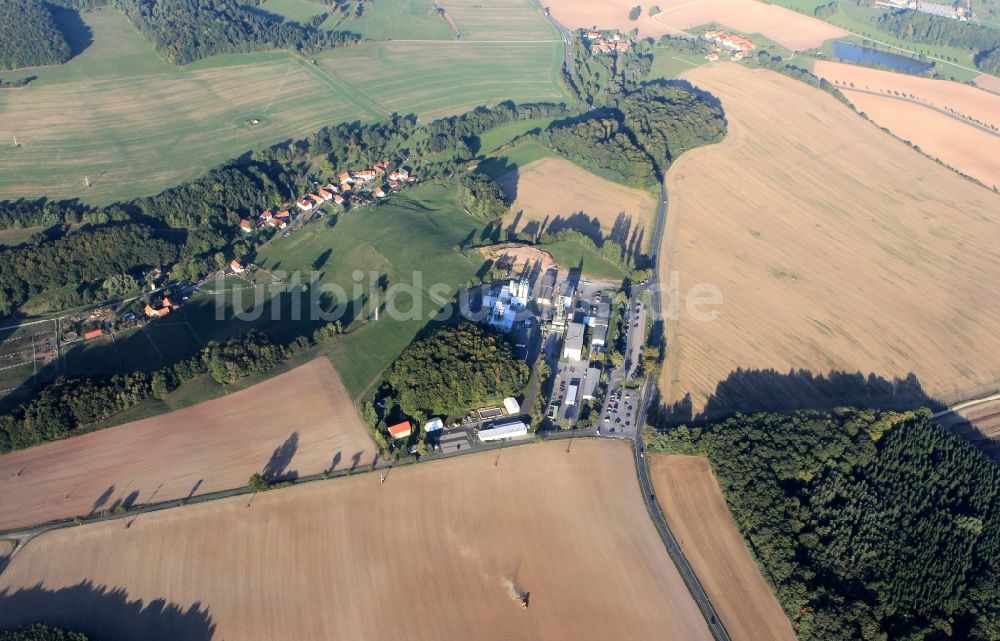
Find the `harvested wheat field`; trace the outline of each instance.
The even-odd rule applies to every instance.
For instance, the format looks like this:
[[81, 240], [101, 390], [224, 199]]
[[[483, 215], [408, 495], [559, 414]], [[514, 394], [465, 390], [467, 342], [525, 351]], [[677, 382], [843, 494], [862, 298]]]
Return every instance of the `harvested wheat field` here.
[[[1000, 196], [927, 159], [865, 121], [828, 94], [770, 71], [720, 64], [685, 72], [685, 79], [721, 98], [730, 129], [723, 143], [686, 152], [669, 170], [666, 184], [671, 198], [661, 264], [664, 281], [675, 270], [683, 293], [700, 281], [717, 285], [725, 299], [715, 320], [696, 321], [686, 311], [665, 322], [669, 352], [661, 383], [667, 401], [677, 402], [690, 392], [694, 411], [710, 410], [753, 409], [766, 397], [774, 408], [806, 401], [800, 391], [784, 396], [793, 383], [831, 395], [841, 389], [841, 378], [832, 382], [787, 372], [800, 368], [820, 376], [836, 371], [891, 378], [916, 376], [903, 386], [920, 399], [924, 393], [948, 403], [972, 397], [1000, 381], [1000, 301], [995, 284], [1000, 281]], [[875, 380], [854, 380], [865, 398], [841, 397], [844, 402], [882, 402], [881, 393], [894, 393]]]
[[317, 473], [332, 466], [339, 470], [359, 463], [368, 464], [376, 451], [366, 428], [329, 361], [324, 357], [244, 390], [177, 411], [0, 456], [0, 491], [5, 497], [0, 507], [0, 530], [85, 515], [105, 509], [177, 498], [245, 485], [251, 473], [260, 472], [275, 478]]
[[967, 84], [887, 71], [831, 61], [815, 61], [813, 73], [843, 88], [858, 91], [870, 91], [882, 94], [897, 92], [930, 107], [952, 112], [963, 118], [976, 120], [988, 127], [992, 125], [1000, 128], [1000, 96]]
[[752, 0], [669, 0], [657, 3], [662, 11], [651, 18], [645, 9], [636, 22], [630, 21], [627, 14], [636, 3], [624, 0], [554, 0], [548, 3], [553, 16], [569, 28], [617, 28], [627, 32], [636, 27], [641, 37], [681, 33], [690, 28], [711, 23], [717, 23], [747, 34], [758, 33], [794, 51], [806, 50], [818, 46], [827, 40], [848, 35], [841, 29], [824, 22], [778, 6]]
[[940, 111], [896, 97], [842, 89], [844, 94], [859, 111], [865, 114], [875, 123], [886, 128], [901, 139], [906, 140], [919, 147], [922, 152], [978, 180], [988, 187], [1000, 187], [1000, 133], [961, 120]]
[[731, 637], [732, 641], [796, 641], [796, 636], [788, 619], [751, 556], [732, 516], [707, 459], [690, 456], [653, 456], [650, 461], [652, 482], [658, 502], [671, 528]]
[[504, 174], [498, 180], [509, 198], [515, 198], [503, 223], [511, 229], [535, 234], [543, 231], [552, 233], [568, 228], [580, 230], [598, 240], [608, 238], [627, 248], [642, 249], [650, 240], [653, 221], [656, 211], [656, 199], [650, 192], [625, 186], [600, 177], [562, 158], [542, 158]]
[[973, 79], [976, 85], [988, 91], [998, 94], [1000, 94], [1000, 78], [994, 76], [983, 74]]
[[[577, 440], [569, 453], [565, 443], [535, 444], [478, 454], [391, 470], [383, 485], [378, 474], [361, 474], [257, 495], [248, 509], [248, 497], [237, 497], [140, 516], [126, 532], [119, 520], [44, 534], [31, 542], [0, 577], [0, 619], [13, 625], [33, 619], [75, 628], [108, 641], [127, 639], [200, 641], [211, 627], [215, 639], [319, 641], [329, 639], [439, 641], [535, 639], [709, 641], [709, 631], [649, 519], [636, 484], [631, 451], [625, 443]], [[116, 604], [159, 599], [185, 614], [163, 617]], [[522, 609], [516, 595], [529, 592], [529, 608]]]

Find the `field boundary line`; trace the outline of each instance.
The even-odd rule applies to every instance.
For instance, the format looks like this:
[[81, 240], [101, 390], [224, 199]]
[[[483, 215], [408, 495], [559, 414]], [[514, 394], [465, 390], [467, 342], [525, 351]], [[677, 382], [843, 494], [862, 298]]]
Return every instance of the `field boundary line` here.
[[971, 126], [982, 130], [994, 136], [1000, 137], [1000, 132], [992, 129], [985, 125], [963, 117], [961, 115], [950, 112], [945, 109], [929, 103], [916, 99], [900, 96], [882, 93], [874, 90], [866, 89], [859, 89], [855, 87], [843, 87], [834, 83], [838, 90], [844, 93], [850, 99], [848, 94], [852, 92], [881, 97], [904, 102], [926, 108], [946, 116], [963, 124]]

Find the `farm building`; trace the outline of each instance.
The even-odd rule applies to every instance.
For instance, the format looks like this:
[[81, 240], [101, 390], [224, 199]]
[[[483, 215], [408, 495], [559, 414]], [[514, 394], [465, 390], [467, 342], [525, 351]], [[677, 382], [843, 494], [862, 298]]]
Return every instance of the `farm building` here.
[[229, 265], [230, 269], [236, 274], [244, 273], [245, 269], [238, 261], [234, 259]]
[[243, 232], [247, 233], [251, 233], [253, 229], [252, 225], [250, 221], [245, 219], [240, 219], [240, 228]]
[[407, 437], [411, 434], [412, 428], [409, 421], [403, 421], [403, 422], [393, 425], [388, 428], [388, 431], [394, 439], [399, 439]]
[[563, 350], [563, 358], [578, 361], [582, 359], [582, 351], [584, 339], [584, 324], [576, 322], [571, 322], [568, 327], [565, 338]]
[[508, 415], [516, 414], [520, 412], [520, 405], [514, 397], [508, 397], [503, 400], [503, 405], [505, 410]]
[[430, 432], [437, 431], [443, 429], [443, 421], [439, 418], [433, 418], [424, 425], [425, 432]]
[[85, 340], [88, 340], [99, 337], [103, 335], [103, 329], [98, 328], [85, 332], [83, 336]]
[[528, 432], [526, 423], [518, 421], [497, 425], [489, 429], [478, 431], [478, 436], [481, 441], [487, 442], [527, 436]]

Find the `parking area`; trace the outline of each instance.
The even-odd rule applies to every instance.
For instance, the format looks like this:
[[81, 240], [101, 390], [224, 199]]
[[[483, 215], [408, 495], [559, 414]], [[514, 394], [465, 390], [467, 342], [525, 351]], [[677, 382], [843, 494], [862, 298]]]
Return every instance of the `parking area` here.
[[635, 436], [637, 425], [638, 390], [617, 387], [610, 392], [605, 405], [601, 423], [601, 435], [631, 437]]

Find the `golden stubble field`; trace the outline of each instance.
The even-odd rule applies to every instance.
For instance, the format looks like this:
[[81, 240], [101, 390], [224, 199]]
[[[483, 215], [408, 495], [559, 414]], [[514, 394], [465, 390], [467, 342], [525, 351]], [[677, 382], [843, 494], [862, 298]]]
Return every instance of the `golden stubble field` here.
[[333, 467], [338, 470], [371, 463], [376, 451], [366, 428], [328, 359], [320, 358], [244, 390], [177, 411], [0, 456], [0, 530], [89, 514], [124, 504], [139, 504], [243, 486], [252, 473], [266, 470], [275, 476], [314, 474]]
[[[0, 577], [0, 620], [14, 624], [38, 619], [78, 629], [110, 641], [141, 638], [147, 641], [209, 638], [198, 631], [213, 625], [214, 639], [319, 641], [328, 639], [432, 641], [654, 639], [658, 641], [709, 641], [708, 629], [649, 519], [637, 487], [630, 448], [624, 443], [576, 440], [568, 453], [566, 443], [537, 444], [474, 455], [391, 470], [383, 484], [378, 474], [362, 474], [257, 495], [248, 509], [246, 496], [140, 516], [127, 531], [119, 520], [45, 534], [31, 542]], [[183, 617], [141, 616], [135, 609], [98, 607], [107, 601], [81, 583], [118, 591], [126, 602], [161, 600], [187, 614]], [[523, 610], [511, 592], [530, 592], [530, 608]]]
[[671, 0], [656, 3], [661, 9], [660, 13], [652, 17], [648, 16], [648, 6], [643, 4], [643, 11], [637, 21], [629, 21], [628, 12], [637, 4], [629, 0], [554, 0], [548, 3], [553, 16], [569, 28], [617, 28], [627, 32], [637, 27], [641, 37], [674, 34], [708, 23], [717, 23], [747, 34], [759, 33], [792, 50], [799, 51], [816, 47], [827, 40], [846, 35], [845, 31], [827, 23], [778, 6], [752, 0]]
[[656, 199], [650, 192], [628, 187], [600, 177], [562, 158], [542, 158], [501, 176], [498, 181], [508, 195], [517, 195], [504, 219], [504, 225], [519, 231], [555, 231], [566, 228], [578, 229], [591, 235], [614, 240], [624, 247], [634, 244], [643, 246], [649, 243], [649, 233], [656, 211]]
[[788, 379], [779, 375], [801, 368], [820, 375], [839, 370], [892, 378], [914, 374], [927, 394], [945, 401], [961, 400], [993, 388], [1000, 377], [1000, 297], [996, 296], [1000, 273], [1000, 197], [925, 158], [857, 116], [830, 95], [773, 72], [724, 64], [687, 71], [685, 79], [721, 98], [730, 129], [723, 143], [688, 152], [671, 167], [666, 180], [670, 201], [661, 265], [663, 280], [676, 270], [682, 292], [701, 281], [717, 285], [725, 299], [715, 320], [698, 322], [686, 313], [666, 322], [668, 354], [661, 383], [668, 403], [691, 394], [695, 411], [703, 408], [720, 383], [738, 369], [777, 370], [769, 385], [780, 393]]
[[967, 84], [914, 76], [826, 61], [816, 61], [814, 70], [816, 74], [836, 84], [859, 111], [904, 140], [909, 140], [927, 154], [990, 186], [1000, 186], [1000, 96]]
[[789, 621], [750, 554], [733, 518], [707, 459], [689, 456], [650, 456], [651, 477], [657, 500], [670, 526], [733, 641], [793, 641], [797, 638]]

